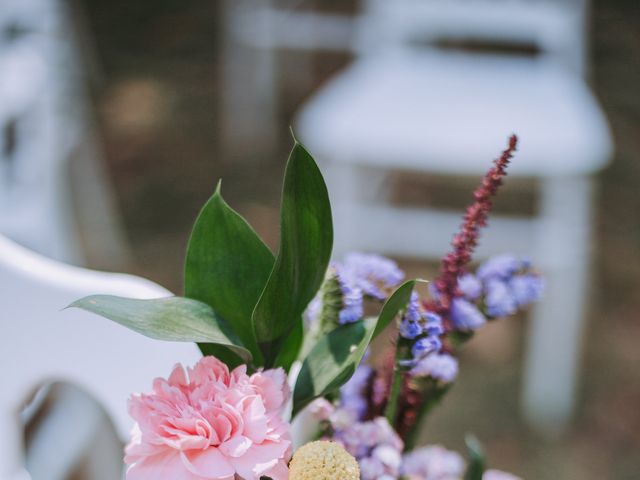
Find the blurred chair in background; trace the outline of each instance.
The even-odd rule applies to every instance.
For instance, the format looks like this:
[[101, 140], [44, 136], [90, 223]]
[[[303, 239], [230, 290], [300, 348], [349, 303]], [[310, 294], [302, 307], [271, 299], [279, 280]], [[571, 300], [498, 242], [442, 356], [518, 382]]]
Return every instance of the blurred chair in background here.
[[3, 0], [0, 4], [0, 231], [18, 242], [50, 257], [76, 264], [89, 263], [122, 269], [128, 261], [127, 252], [96, 139], [86, 85], [87, 76], [81, 52], [79, 32], [70, 3], [64, 0]]
[[[223, 41], [222, 96], [223, 142], [229, 155], [235, 155], [248, 148], [253, 152], [262, 148], [275, 148], [279, 139], [282, 75], [287, 73], [295, 75], [297, 91], [307, 91], [312, 81], [312, 58], [307, 53], [321, 51], [349, 51], [353, 46], [354, 19], [344, 15], [318, 12], [313, 6], [322, 4], [316, 0], [224, 0], [223, 4]], [[297, 57], [294, 65], [289, 62], [286, 69], [280, 68], [279, 53], [285, 51], [294, 51], [302, 54]]]
[[[98, 400], [104, 407], [122, 440], [128, 437], [133, 421], [127, 416], [126, 401], [131, 393], [149, 390], [152, 380], [169, 372], [175, 363], [193, 364], [201, 357], [195, 344], [159, 342], [134, 333], [114, 323], [77, 309], [60, 311], [74, 300], [90, 294], [101, 293], [140, 298], [169, 297], [170, 292], [148, 280], [127, 275], [97, 272], [67, 265], [45, 258], [0, 236], [0, 307], [3, 333], [0, 342], [0, 363], [5, 370], [0, 396], [0, 478], [7, 480], [29, 478], [24, 471], [25, 461], [32, 469], [35, 479], [58, 480], [67, 479], [79, 459], [98, 445], [113, 445], [103, 451], [99, 466], [102, 474], [91, 479], [114, 479], [108, 473], [122, 468], [122, 452], [105, 438], [101, 411], [90, 406], [88, 395]], [[59, 400], [30, 436], [30, 447], [25, 456], [23, 446], [24, 428], [21, 424], [19, 414], [33, 397], [42, 398], [46, 396], [41, 387], [56, 382], [68, 382], [79, 387], [80, 391], [53, 389]], [[32, 413], [38, 408], [32, 404], [29, 409]]]
[[389, 202], [388, 179], [396, 172], [435, 174], [454, 178], [483, 175], [512, 132], [520, 136], [519, 152], [509, 171], [510, 176], [534, 179], [538, 184], [539, 210], [535, 219], [493, 216], [478, 253], [482, 257], [505, 251], [531, 256], [544, 272], [548, 286], [545, 300], [536, 308], [529, 337], [523, 400], [526, 419], [537, 430], [549, 433], [560, 431], [567, 424], [573, 409], [590, 260], [592, 175], [606, 165], [612, 153], [611, 137], [603, 114], [585, 81], [585, 5], [584, 1], [406, 0], [366, 0], [355, 48], [363, 54], [315, 94], [301, 110], [295, 123], [297, 135], [322, 162], [333, 201], [337, 255], [353, 248], [401, 256], [441, 258], [460, 222], [461, 212], [420, 208], [403, 208]]

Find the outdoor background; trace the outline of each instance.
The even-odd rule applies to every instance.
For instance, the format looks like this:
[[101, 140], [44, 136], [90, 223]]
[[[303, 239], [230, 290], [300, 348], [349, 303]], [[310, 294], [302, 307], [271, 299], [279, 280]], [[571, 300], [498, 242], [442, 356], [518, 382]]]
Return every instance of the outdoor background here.
[[[311, 75], [298, 72], [299, 54], [280, 53], [281, 93], [278, 143], [274, 149], [248, 139], [242, 151], [227, 150], [220, 115], [222, 92], [220, 83], [222, 22], [221, 6], [212, 0], [150, 0], [122, 1], [84, 0], [87, 30], [92, 38], [96, 72], [92, 88], [108, 171], [134, 261], [128, 270], [146, 276], [177, 292], [181, 292], [181, 270], [188, 233], [199, 209], [222, 177], [226, 200], [247, 218], [272, 247], [276, 247], [280, 180], [291, 140], [288, 130], [295, 109], [323, 80], [349, 62], [348, 54], [313, 54]], [[473, 341], [461, 359], [461, 375], [447, 402], [428, 423], [425, 438], [462, 451], [464, 433], [474, 432], [485, 444], [491, 466], [516, 473], [529, 480], [637, 480], [640, 476], [640, 194], [640, 3], [636, 0], [595, 0], [591, 14], [591, 83], [608, 116], [615, 137], [616, 153], [613, 162], [599, 178], [596, 256], [578, 412], [569, 433], [555, 440], [536, 438], [522, 423], [517, 410], [526, 317], [494, 324]], [[434, 265], [405, 263], [412, 272], [430, 278]], [[350, 1], [327, 1], [322, 8], [347, 11], [354, 7]], [[470, 195], [466, 188], [453, 190], [462, 206]], [[109, 269], [116, 267], [97, 260], [90, 266]]]

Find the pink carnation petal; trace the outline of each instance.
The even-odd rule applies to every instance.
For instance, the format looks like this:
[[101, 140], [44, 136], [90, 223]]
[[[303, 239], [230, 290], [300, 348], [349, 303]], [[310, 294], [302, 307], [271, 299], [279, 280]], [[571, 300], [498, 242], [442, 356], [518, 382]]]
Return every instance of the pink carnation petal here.
[[266, 410], [260, 397], [256, 397], [245, 402], [245, 409], [243, 417], [244, 421], [244, 435], [250, 438], [255, 443], [261, 443], [265, 438], [269, 430], [268, 419], [266, 415]]
[[[229, 459], [234, 466], [238, 474], [245, 480], [257, 480], [262, 476], [267, 474], [265, 472], [275, 469], [281, 462], [285, 467], [288, 460], [290, 442], [285, 441], [278, 443], [265, 443], [261, 445], [253, 445], [243, 457]], [[275, 478], [273, 480], [280, 480]]]
[[216, 448], [211, 448], [203, 451], [193, 451], [181, 452], [182, 461], [187, 470], [200, 478], [210, 480], [233, 480], [236, 471], [226, 457]]
[[277, 463], [274, 467], [270, 469], [265, 471], [262, 475], [267, 476], [275, 480], [288, 480], [289, 470], [286, 462], [281, 461]]
[[[177, 451], [173, 451], [164, 454], [148, 457], [130, 466], [126, 473], [126, 480], [148, 480], [153, 479], [190, 480], [202, 480], [202, 478], [188, 471], [184, 466]], [[227, 480], [233, 480], [233, 476], [224, 479]]]
[[253, 444], [250, 439], [243, 435], [237, 434], [231, 438], [227, 441], [220, 445], [219, 449], [222, 453], [228, 457], [240, 457], [246, 454], [247, 451]]
[[265, 405], [268, 410], [276, 410], [281, 408], [288, 399], [289, 395], [289, 389], [285, 372], [281, 368], [259, 372], [251, 376], [250, 380], [252, 384], [259, 388], [262, 396], [265, 400]]
[[175, 365], [173, 370], [168, 380], [169, 385], [174, 386], [185, 386], [188, 384], [186, 374], [184, 369], [182, 365], [178, 363]]

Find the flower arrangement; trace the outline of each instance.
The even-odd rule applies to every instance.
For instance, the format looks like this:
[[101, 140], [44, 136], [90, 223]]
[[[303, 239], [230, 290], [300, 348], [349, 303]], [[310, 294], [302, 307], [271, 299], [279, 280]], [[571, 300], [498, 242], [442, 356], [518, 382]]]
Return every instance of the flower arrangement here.
[[[482, 228], [486, 225], [492, 198], [501, 184], [516, 146], [516, 136], [510, 138], [508, 147], [485, 176], [454, 240], [452, 251], [443, 258], [438, 279], [428, 284], [429, 295], [421, 297], [416, 286], [423, 280], [407, 279], [395, 262], [374, 254], [351, 253], [341, 261], [331, 261], [333, 235], [330, 203], [322, 175], [310, 154], [296, 141], [286, 166], [282, 198], [279, 250], [275, 257], [245, 220], [223, 201], [220, 184], [197, 218], [188, 246], [185, 268], [185, 296], [148, 300], [96, 295], [79, 300], [72, 305], [93, 312], [158, 340], [197, 342], [204, 357], [187, 371], [178, 364], [167, 379], [155, 379], [151, 392], [131, 396], [128, 410], [137, 424], [126, 450], [127, 480], [154, 478], [231, 480], [238, 479], [321, 479], [494, 480], [516, 478], [498, 471], [486, 470], [481, 448], [473, 438], [468, 441], [470, 461], [439, 446], [416, 447], [417, 428], [448, 391], [458, 372], [457, 352], [485, 322], [511, 315], [540, 297], [544, 283], [527, 261], [508, 255], [491, 258], [473, 272], [468, 268]], [[315, 426], [315, 441], [294, 451], [289, 421], [304, 410]], [[384, 361], [375, 368], [366, 361], [371, 340], [391, 330], [395, 332]]]

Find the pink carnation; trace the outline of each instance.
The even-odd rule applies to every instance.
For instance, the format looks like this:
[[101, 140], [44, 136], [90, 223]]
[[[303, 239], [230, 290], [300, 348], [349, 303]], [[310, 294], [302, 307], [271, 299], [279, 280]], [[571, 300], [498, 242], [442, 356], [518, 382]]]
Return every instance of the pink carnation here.
[[156, 378], [151, 393], [132, 396], [129, 402], [129, 413], [137, 423], [131, 443], [127, 446], [125, 461], [129, 466], [126, 480], [170, 479], [175, 480], [233, 480], [239, 477], [245, 480], [258, 480], [262, 475], [278, 480], [286, 480], [288, 475], [287, 463], [291, 455], [291, 442], [289, 424], [282, 419], [282, 411], [288, 398], [289, 392], [284, 371], [280, 369], [262, 371], [248, 376], [244, 364], [230, 372], [227, 366], [214, 357], [209, 356], [202, 359], [186, 372], [180, 364], [176, 365], [168, 380]]

